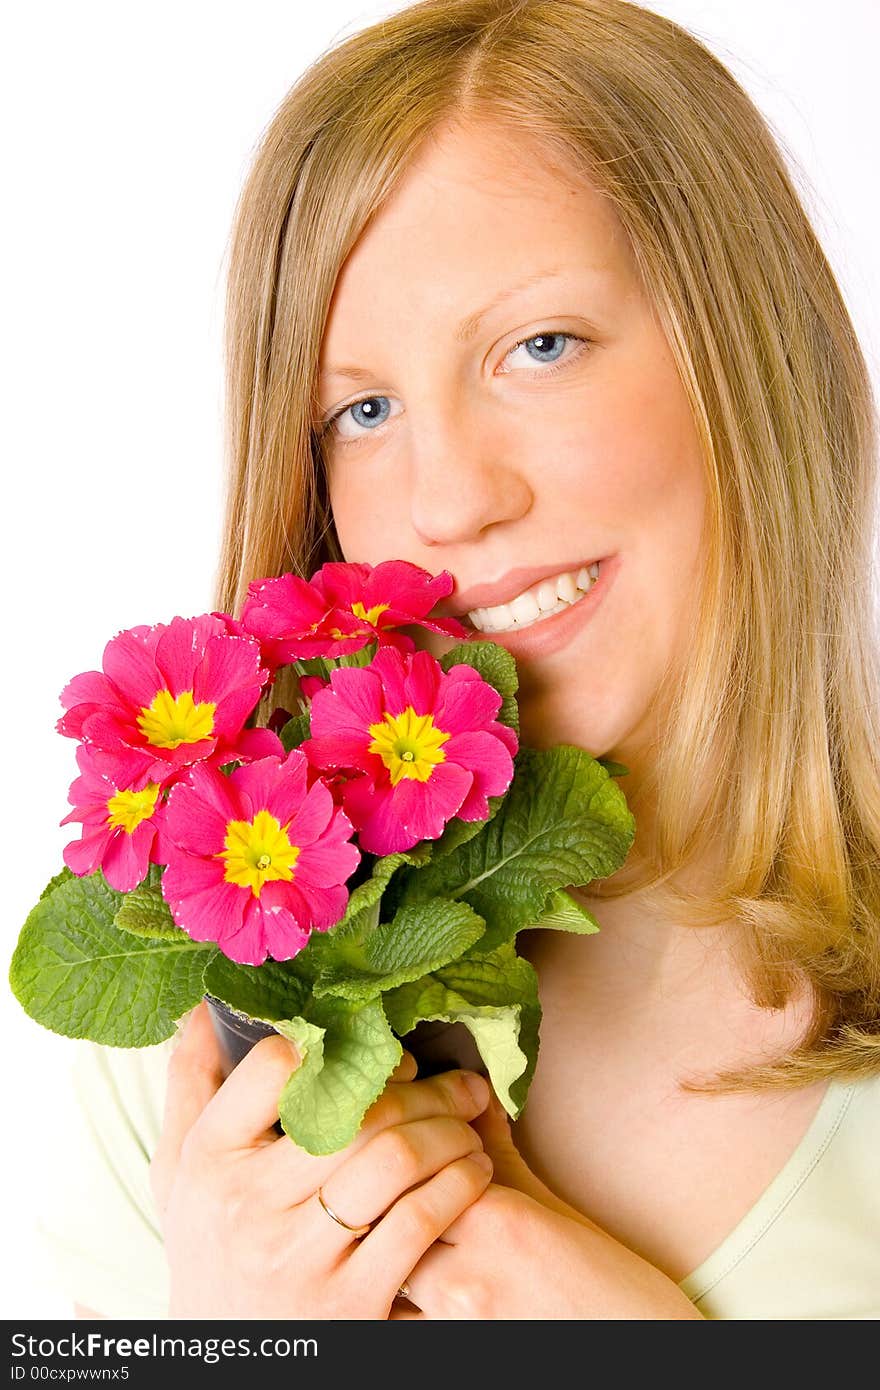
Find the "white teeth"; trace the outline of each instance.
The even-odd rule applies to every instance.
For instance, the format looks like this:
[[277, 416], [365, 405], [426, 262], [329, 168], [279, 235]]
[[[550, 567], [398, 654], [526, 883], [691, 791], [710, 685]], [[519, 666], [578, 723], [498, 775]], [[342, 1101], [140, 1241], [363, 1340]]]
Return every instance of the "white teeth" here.
[[[557, 599], [556, 586], [554, 581], [550, 580], [544, 580], [538, 587], [536, 595], [538, 605], [541, 610], [548, 610], [556, 606]], [[586, 589], [587, 586], [583, 584], [582, 588]], [[584, 573], [583, 569], [580, 573]]]
[[575, 602], [579, 595], [577, 577], [576, 575], [569, 572], [558, 576], [556, 582], [557, 597], [563, 599], [571, 603]]
[[531, 591], [526, 591], [518, 596], [507, 605], [516, 623], [527, 623], [537, 618], [541, 611], [536, 597]]
[[475, 628], [487, 634], [521, 628], [565, 610], [589, 591], [599, 575], [599, 563], [595, 561], [592, 565], [543, 581], [517, 596], [508, 603], [474, 610], [467, 615]]

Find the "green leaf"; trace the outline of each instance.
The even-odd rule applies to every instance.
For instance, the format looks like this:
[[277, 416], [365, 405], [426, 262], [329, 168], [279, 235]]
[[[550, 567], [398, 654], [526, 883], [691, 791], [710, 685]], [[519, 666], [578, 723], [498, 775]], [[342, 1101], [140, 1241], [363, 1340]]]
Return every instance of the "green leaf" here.
[[608, 772], [610, 776], [615, 777], [629, 775], [629, 769], [625, 766], [621, 764], [605, 758], [601, 758], [597, 760]]
[[183, 938], [190, 940], [175, 923], [170, 910], [159, 889], [144, 884], [125, 894], [114, 919], [115, 925], [122, 930], [141, 937], [174, 941]]
[[65, 866], [62, 870], [51, 878], [43, 890], [40, 896], [40, 900], [42, 900], [50, 895], [60, 885], [73, 879], [75, 876], [70, 869]]
[[408, 851], [396, 852], [374, 860], [369, 877], [351, 891], [345, 913], [337, 927], [331, 928], [331, 935], [356, 920], [366, 910], [372, 908], [379, 902], [393, 875], [403, 864], [420, 868], [430, 862], [432, 850], [431, 844], [422, 842]]
[[236, 963], [218, 951], [206, 967], [204, 974], [204, 985], [206, 991], [239, 1012], [258, 1020], [274, 1023], [278, 1020], [287, 1020], [300, 1013], [310, 993], [309, 979], [305, 978], [297, 956], [292, 961], [278, 962], [267, 960], [260, 966], [249, 966]]
[[335, 667], [356, 667], [360, 668], [368, 666], [372, 661], [378, 649], [378, 642], [372, 641], [353, 652], [345, 653], [335, 658], [328, 658], [328, 664], [331, 670]]
[[464, 1023], [474, 1038], [493, 1085], [508, 1113], [515, 1117], [522, 1109], [537, 1060], [541, 1013], [535, 972], [530, 963], [518, 955], [510, 942], [486, 955], [474, 955], [453, 962], [418, 981], [400, 987], [383, 997], [383, 1005], [392, 1028], [403, 1036], [423, 1020]]
[[121, 1047], [142, 1047], [160, 1042], [173, 1035], [178, 1020], [203, 997], [203, 971], [217, 948], [194, 942], [183, 933], [175, 942], [137, 937], [113, 925], [125, 895], [112, 891], [100, 873], [62, 883], [32, 910], [21, 932], [10, 967], [10, 986], [26, 1012], [40, 1024], [63, 1035]]
[[519, 714], [515, 698], [518, 687], [518, 675], [514, 659], [504, 647], [491, 641], [476, 640], [459, 644], [440, 658], [440, 665], [447, 674], [453, 665], [467, 664], [475, 668], [487, 683], [493, 686], [502, 697], [502, 705], [497, 716], [498, 720], [519, 732]]
[[332, 995], [353, 1000], [370, 998], [420, 977], [456, 959], [483, 935], [485, 924], [466, 903], [446, 901], [434, 898], [428, 903], [401, 908], [390, 922], [380, 924], [361, 939], [354, 935], [339, 939], [338, 948], [332, 955], [325, 951], [319, 975], [314, 986], [315, 996]]
[[548, 750], [519, 749], [513, 782], [497, 814], [470, 840], [407, 880], [404, 902], [424, 901], [434, 895], [467, 900], [488, 925], [479, 952], [490, 950], [540, 918], [551, 893], [569, 886], [579, 886], [609, 875], [621, 866], [634, 839], [635, 823], [621, 791], [605, 769], [583, 749], [563, 744]]
[[489, 954], [476, 954], [451, 964], [437, 973], [441, 981], [471, 1003], [500, 1005], [515, 1002], [519, 1004], [519, 1029], [517, 1045], [527, 1058], [527, 1067], [510, 1085], [510, 1099], [514, 1107], [509, 1113], [518, 1114], [522, 1109], [537, 1062], [541, 1016], [537, 975], [531, 964], [517, 953], [513, 943], [506, 943]]
[[377, 642], [373, 640], [354, 652], [346, 653], [334, 658], [326, 657], [300, 658], [293, 663], [294, 670], [297, 675], [316, 676], [325, 681], [329, 681], [332, 670], [345, 667], [364, 667], [370, 665], [377, 649]]
[[512, 1092], [513, 1085], [525, 1074], [530, 1060], [519, 1044], [521, 1027], [520, 1006], [508, 1006], [492, 1010], [487, 1008], [457, 1015], [472, 1034], [486, 1068], [495, 1093], [512, 1119], [517, 1117], [518, 1111]]
[[538, 985], [536, 972], [530, 962], [518, 954], [513, 943], [507, 942], [489, 953], [480, 952], [452, 962], [435, 972], [437, 977], [442, 983], [474, 1004], [487, 1005], [500, 1005], [538, 1001]]
[[512, 1085], [529, 1069], [529, 1058], [519, 1045], [521, 1005], [482, 1006], [473, 1004], [433, 976], [426, 981], [404, 986], [383, 1000], [392, 1027], [403, 1036], [418, 1022], [425, 1020], [464, 1024], [474, 1038], [496, 1093], [509, 1113], [515, 1116], [518, 1108], [511, 1094]]
[[298, 746], [310, 736], [310, 714], [306, 712], [291, 717], [280, 730], [279, 737], [286, 753], [288, 753]]
[[367, 1110], [380, 1095], [402, 1054], [402, 1047], [392, 1033], [380, 1003], [376, 1000], [358, 1004], [339, 999], [312, 999], [301, 1017], [274, 1024], [278, 1031], [291, 1039], [300, 1052], [301, 1064], [291, 1075], [281, 1095], [279, 1110], [284, 1131], [305, 1151], [314, 1155], [330, 1154], [347, 1146], [356, 1135]]
[[468, 822], [455, 818], [448, 822], [441, 836], [432, 843], [433, 853], [433, 860], [440, 859], [480, 833], [496, 813], [503, 801], [503, 796], [487, 797], [489, 809], [489, 816], [482, 820]]
[[563, 890], [557, 890], [549, 894], [543, 910], [538, 920], [528, 925], [529, 927], [560, 930], [578, 934], [593, 934], [600, 930], [599, 925], [594, 916], [585, 909], [568, 893]]

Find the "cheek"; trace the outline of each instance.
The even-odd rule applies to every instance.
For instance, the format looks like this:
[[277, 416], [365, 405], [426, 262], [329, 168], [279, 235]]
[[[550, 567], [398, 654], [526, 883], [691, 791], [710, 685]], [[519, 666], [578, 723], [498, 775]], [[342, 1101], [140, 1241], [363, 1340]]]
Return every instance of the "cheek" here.
[[328, 491], [336, 532], [342, 552], [348, 561], [376, 564], [391, 557], [388, 549], [390, 538], [404, 534], [401, 528], [403, 497], [393, 489], [378, 488], [368, 480], [366, 468], [359, 477], [357, 468], [346, 464], [343, 483], [340, 469], [335, 477], [331, 470]]
[[639, 544], [639, 523], [645, 523], [645, 535], [664, 517], [676, 530], [690, 529], [702, 513], [705, 490], [704, 466], [689, 404], [671, 358], [654, 344], [611, 366], [602, 375], [596, 389], [571, 416], [557, 440], [559, 458], [565, 477], [565, 490], [580, 493], [598, 523], [604, 523], [631, 543]]

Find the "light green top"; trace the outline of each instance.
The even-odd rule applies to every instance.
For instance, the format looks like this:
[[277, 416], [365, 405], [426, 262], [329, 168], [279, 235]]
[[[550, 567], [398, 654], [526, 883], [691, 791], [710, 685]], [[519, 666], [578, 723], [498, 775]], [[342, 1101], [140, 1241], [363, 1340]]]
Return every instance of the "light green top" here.
[[[880, 1317], [880, 1084], [879, 1076], [859, 1082], [831, 1082], [807, 1131], [786, 1164], [743, 1219], [712, 1254], [680, 1284], [707, 1319], [875, 1319]], [[61, 1286], [74, 1300], [110, 1317], [167, 1317], [168, 1275], [149, 1182], [148, 1162], [162, 1124], [166, 1066], [172, 1042], [151, 1048], [122, 1051], [79, 1042], [74, 1074], [82, 1119], [80, 1132], [63, 1140], [57, 1194], [43, 1221], [42, 1236]]]

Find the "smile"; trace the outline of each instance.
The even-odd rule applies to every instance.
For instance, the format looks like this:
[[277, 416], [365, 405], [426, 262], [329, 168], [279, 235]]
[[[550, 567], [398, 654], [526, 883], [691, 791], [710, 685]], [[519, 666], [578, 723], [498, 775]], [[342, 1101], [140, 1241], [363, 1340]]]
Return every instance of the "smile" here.
[[467, 613], [466, 617], [477, 630], [487, 633], [495, 633], [524, 629], [564, 611], [584, 597], [599, 579], [599, 561], [590, 565], [543, 580], [527, 589], [507, 603], [487, 608], [478, 608]]

